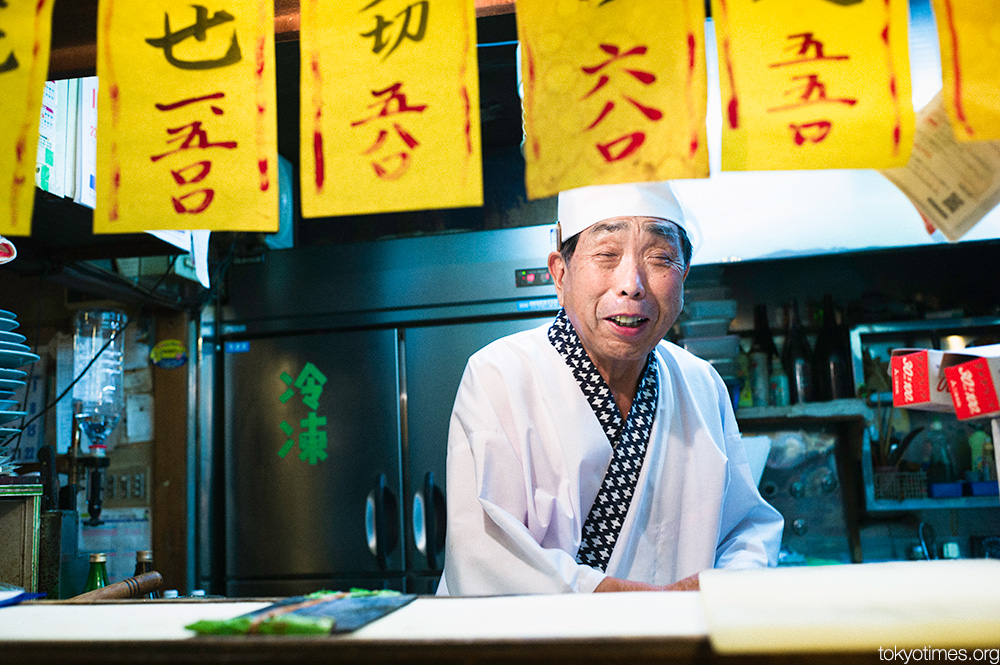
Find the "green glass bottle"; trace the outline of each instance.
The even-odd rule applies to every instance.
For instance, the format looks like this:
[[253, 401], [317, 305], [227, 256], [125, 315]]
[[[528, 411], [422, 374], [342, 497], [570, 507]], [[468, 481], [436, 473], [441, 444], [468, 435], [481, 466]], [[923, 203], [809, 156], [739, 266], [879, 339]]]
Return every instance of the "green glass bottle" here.
[[108, 585], [108, 577], [106, 567], [107, 555], [104, 553], [93, 553], [89, 555], [89, 570], [84, 592], [89, 592]]

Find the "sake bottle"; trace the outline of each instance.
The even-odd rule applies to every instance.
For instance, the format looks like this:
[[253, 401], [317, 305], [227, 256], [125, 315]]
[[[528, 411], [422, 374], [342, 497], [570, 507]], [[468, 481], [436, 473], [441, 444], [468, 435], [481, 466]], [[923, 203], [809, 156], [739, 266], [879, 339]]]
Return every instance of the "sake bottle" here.
[[788, 377], [790, 398], [791, 404], [808, 402], [813, 400], [811, 349], [807, 338], [801, 324], [797, 302], [794, 298], [789, 304], [786, 313], [786, 332], [784, 344], [782, 351], [782, 364]]
[[84, 591], [87, 592], [102, 588], [108, 585], [108, 577], [106, 567], [107, 556], [106, 553], [91, 553], [89, 556], [89, 569]]
[[[151, 550], [140, 550], [136, 552], [136, 563], [134, 577], [144, 573], [152, 572], [153, 568], [152, 563], [153, 559]], [[152, 599], [161, 597], [159, 591], [152, 591], [144, 597]]]
[[842, 330], [836, 322], [836, 312], [832, 296], [827, 293], [823, 299], [823, 313], [822, 326], [817, 335], [813, 358], [814, 397], [818, 402], [854, 396], [851, 380], [847, 347]]
[[772, 360], [778, 354], [770, 330], [765, 304], [760, 303], [755, 305], [754, 316], [754, 328], [749, 351], [750, 365], [750, 382], [753, 402], [753, 406], [766, 406], [772, 403], [769, 397], [769, 383]]

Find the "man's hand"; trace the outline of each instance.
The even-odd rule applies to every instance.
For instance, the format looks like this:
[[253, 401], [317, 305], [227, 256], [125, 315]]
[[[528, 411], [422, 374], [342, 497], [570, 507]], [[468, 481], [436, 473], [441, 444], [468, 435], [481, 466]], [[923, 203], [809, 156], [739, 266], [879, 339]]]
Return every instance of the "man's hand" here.
[[615, 577], [607, 577], [595, 588], [595, 592], [647, 591], [695, 591], [699, 590], [698, 574], [697, 573], [674, 583], [664, 586], [648, 584]]
[[700, 590], [699, 579], [699, 574], [697, 573], [664, 587], [664, 590], [673, 591], [696, 591]]

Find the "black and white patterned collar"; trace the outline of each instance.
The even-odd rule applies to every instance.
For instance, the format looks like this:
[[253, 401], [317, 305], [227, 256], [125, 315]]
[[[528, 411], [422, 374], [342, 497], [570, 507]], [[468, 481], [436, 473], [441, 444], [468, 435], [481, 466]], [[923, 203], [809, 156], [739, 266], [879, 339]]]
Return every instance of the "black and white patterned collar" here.
[[[567, 363], [603, 428], [611, 444], [615, 446], [622, 432], [624, 423], [609, 387], [587, 354], [577, 333], [566, 315], [565, 309], [560, 309], [548, 331], [548, 338], [551, 344]], [[650, 414], [655, 413], [658, 386], [655, 354], [651, 351], [648, 356], [639, 384], [639, 389], [629, 413], [629, 418], [638, 413]]]

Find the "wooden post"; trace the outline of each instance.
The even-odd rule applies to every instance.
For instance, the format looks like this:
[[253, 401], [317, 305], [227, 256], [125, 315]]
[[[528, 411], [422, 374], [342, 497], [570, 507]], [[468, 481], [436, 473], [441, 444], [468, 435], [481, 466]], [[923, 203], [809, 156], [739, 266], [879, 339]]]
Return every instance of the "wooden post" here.
[[[189, 368], [186, 364], [178, 368], [168, 369], [153, 367], [154, 400], [154, 424], [152, 502], [152, 545], [155, 569], [163, 575], [163, 589], [178, 589], [183, 596], [187, 591], [188, 547], [189, 532], [187, 521], [188, 506], [187, 477], [187, 444], [190, 415], [188, 411], [188, 376]], [[190, 342], [188, 338], [188, 315], [183, 312], [157, 313], [155, 343], [169, 339], [179, 340], [188, 350], [189, 363], [191, 358]]]

